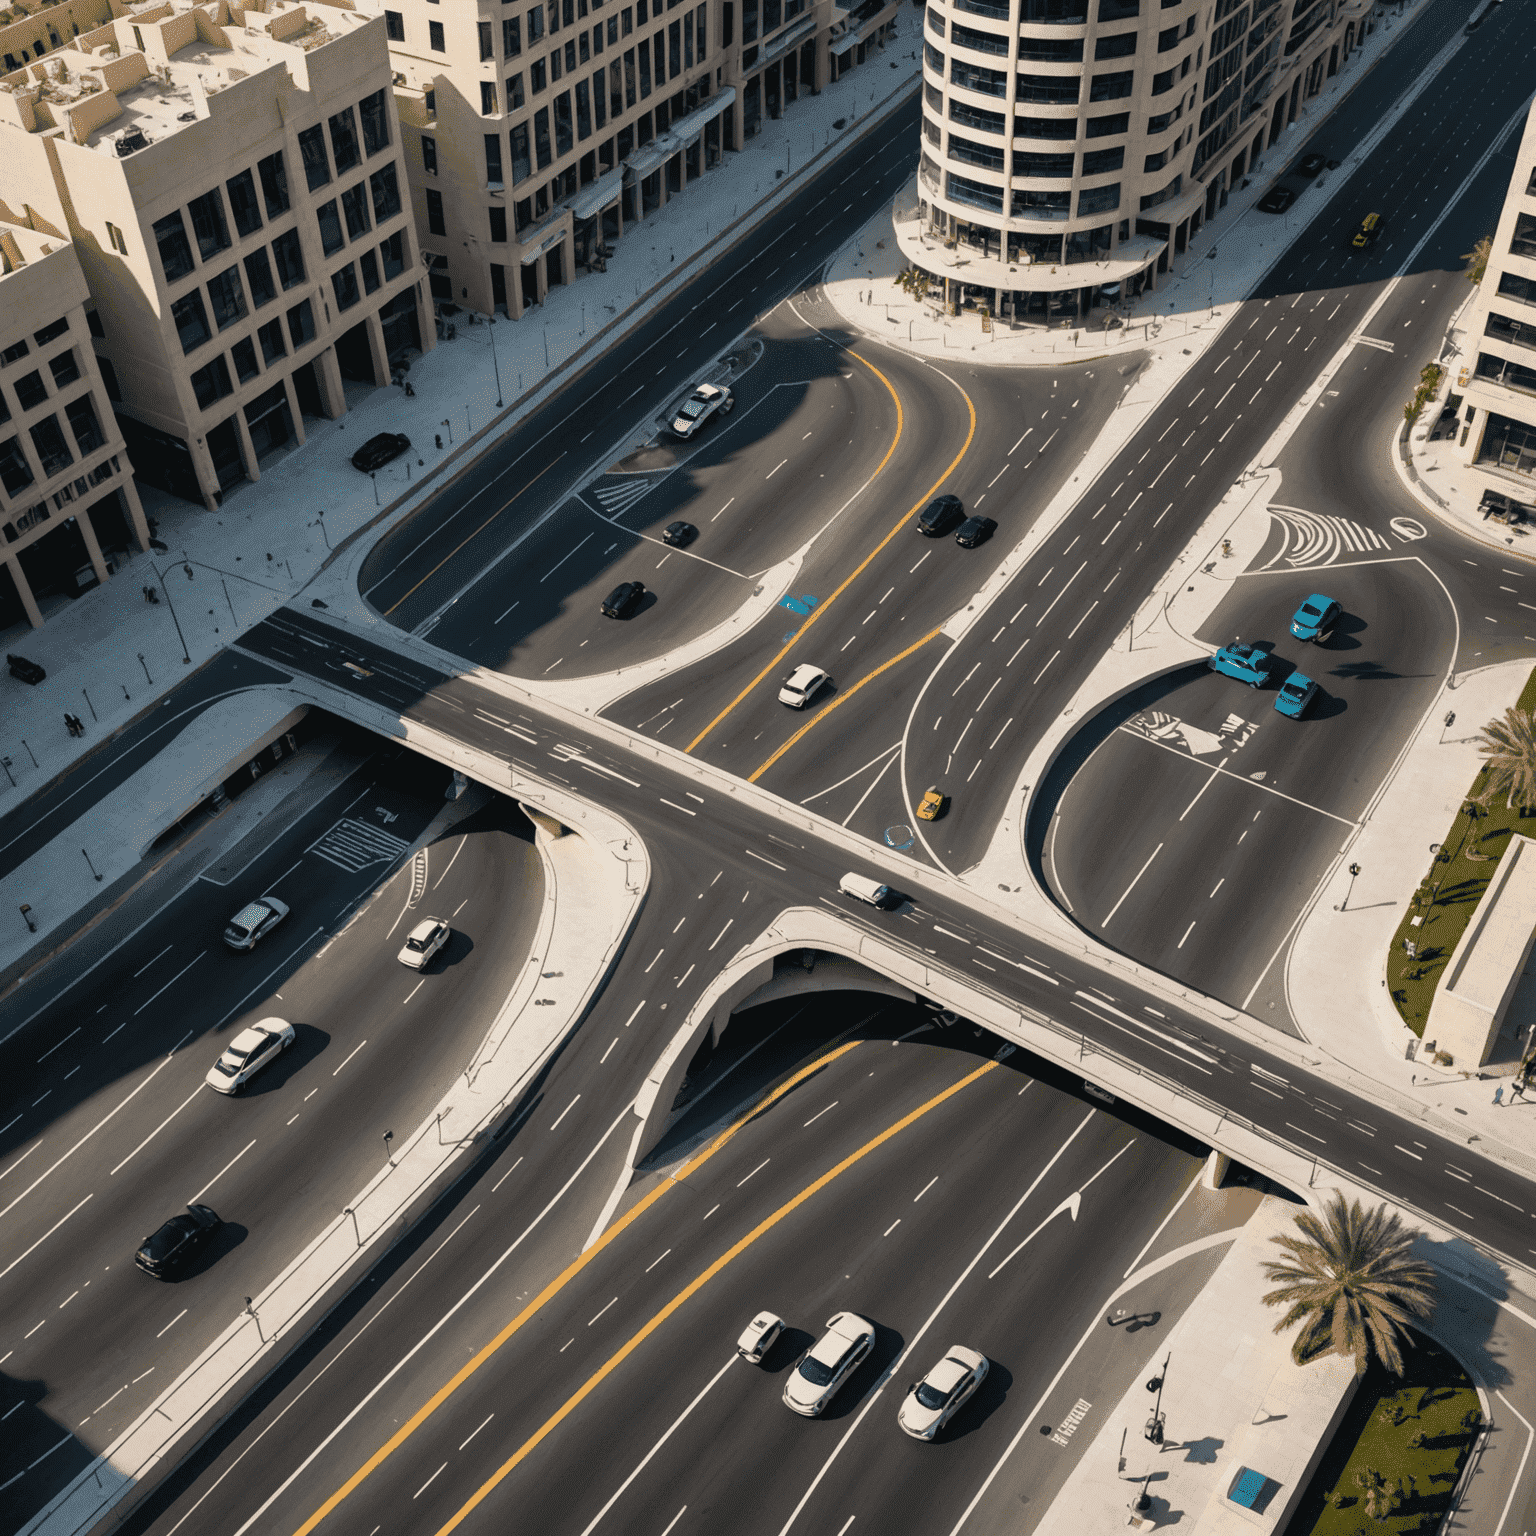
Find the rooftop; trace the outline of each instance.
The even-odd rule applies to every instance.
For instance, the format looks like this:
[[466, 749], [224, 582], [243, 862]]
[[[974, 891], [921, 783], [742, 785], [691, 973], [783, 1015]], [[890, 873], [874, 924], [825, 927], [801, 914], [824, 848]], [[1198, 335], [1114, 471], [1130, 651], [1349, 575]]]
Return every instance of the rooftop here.
[[70, 242], [5, 220], [0, 220], [0, 281], [51, 255], [56, 255], [70, 247]]

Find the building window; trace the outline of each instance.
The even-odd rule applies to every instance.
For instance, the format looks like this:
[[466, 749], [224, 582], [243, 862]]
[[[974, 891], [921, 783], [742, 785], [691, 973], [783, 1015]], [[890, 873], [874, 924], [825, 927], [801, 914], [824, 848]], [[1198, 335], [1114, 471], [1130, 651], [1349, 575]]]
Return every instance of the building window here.
[[1016, 190], [1012, 193], [1011, 206], [1011, 216], [1037, 219], [1066, 220], [1070, 215], [1071, 194], [1067, 191]]
[[61, 472], [72, 464], [74, 460], [55, 415], [50, 415], [30, 428], [30, 434], [45, 476], [50, 477]]
[[367, 193], [365, 183], [361, 181], [342, 193], [341, 203], [349, 239], [356, 240], [370, 231], [370, 224], [367, 206]]
[[527, 37], [530, 45], [544, 36], [544, 15], [542, 5], [536, 5], [527, 14]]
[[556, 136], [556, 154], [562, 156], [569, 153], [573, 147], [573, 125], [571, 95], [568, 90], [556, 97], [553, 104]]
[[269, 258], [265, 248], [260, 248], [244, 259], [252, 306], [258, 308], [273, 300], [277, 296]]
[[521, 109], [525, 104], [524, 82], [522, 73], [518, 72], [508, 78], [506, 82], [507, 100], [507, 108], [509, 112]]
[[1083, 159], [1083, 176], [1088, 176], [1111, 173], [1122, 169], [1124, 162], [1124, 146], [1086, 152]]
[[361, 100], [358, 109], [365, 153], [369, 158], [391, 146], [386, 92], [382, 89]]
[[1151, 87], [1151, 93], [1154, 97], [1165, 93], [1173, 87], [1177, 80], [1176, 71], [1170, 70], [1154, 74]]
[[120, 229], [109, 221], [106, 226], [108, 234], [109, 243], [113, 249], [126, 256], [128, 254], [125, 240]]
[[438, 169], [437, 146], [434, 138], [423, 135], [421, 141], [422, 158], [424, 171], [429, 174], [437, 174]]
[[234, 343], [230, 355], [234, 363], [240, 382], [245, 383], [258, 376], [259, 370], [254, 343], [249, 336]]
[[67, 315], [49, 324], [33, 334], [33, 341], [41, 348], [60, 336], [66, 334], [69, 328], [69, 321]]
[[215, 189], [191, 201], [188, 206], [194, 234], [203, 260], [207, 260], [231, 244], [224, 215], [222, 195]]
[[115, 402], [121, 402], [122, 396], [119, 384], [111, 360], [103, 356], [98, 356], [97, 361], [109, 399]]
[[1139, 0], [1099, 0], [1098, 19], [1101, 24], [1108, 22], [1137, 18], [1140, 11]]
[[536, 96], [547, 87], [547, 70], [543, 58], [532, 61], [529, 72], [530, 92]]
[[1109, 186], [1085, 190], [1079, 193], [1077, 211], [1079, 217], [1108, 211], [1118, 208], [1120, 200], [1120, 183]]
[[[949, 143], [948, 158], [998, 171], [1003, 169], [1004, 155], [1002, 145], [980, 144], [951, 133]], [[1033, 158], [1048, 158], [1016, 155], [1015, 174], [1037, 174], [1023, 169], [1020, 162]], [[1070, 176], [1072, 156], [1068, 154], [1065, 158], [1067, 165], [1066, 175]]]
[[80, 378], [81, 372], [74, 349], [71, 348], [51, 359], [49, 365], [56, 388], [62, 388]]
[[577, 139], [584, 141], [592, 134], [592, 125], [590, 95], [588, 81], [582, 80], [575, 87]]
[[254, 178], [250, 170], [246, 170], [226, 182], [231, 211], [237, 232], [242, 237], [252, 235], [263, 226], [257, 198]]
[[336, 175], [340, 176], [360, 162], [361, 155], [352, 107], [348, 107], [328, 120]]
[[13, 437], [0, 444], [0, 481], [9, 495], [14, 496], [31, 484], [35, 478], [18, 438]]
[[1166, 186], [1156, 193], [1141, 197], [1140, 202], [1140, 211], [1144, 212], [1176, 197], [1182, 192], [1182, 175], [1174, 177]]
[[1050, 179], [1070, 178], [1073, 173], [1075, 155], [1071, 153], [1019, 152], [1014, 153], [1012, 171], [1015, 176]]
[[1121, 113], [1088, 118], [1086, 126], [1086, 136], [1091, 138], [1120, 135], [1129, 132], [1129, 114]]
[[238, 266], [232, 266], [209, 281], [208, 291], [216, 326], [221, 331], [245, 318], [247, 310]]
[[1001, 213], [1002, 207], [1002, 188], [950, 173], [947, 177], [947, 194], [951, 200], [971, 206]]
[[1019, 59], [1041, 62], [1076, 63], [1084, 60], [1083, 41], [1079, 39], [1055, 39], [1024, 35], [1019, 38]]
[[1521, 212], [1517, 214], [1517, 221], [1510, 247], [1511, 254], [1528, 257], [1536, 257], [1536, 215]]
[[1096, 39], [1094, 60], [1104, 60], [1132, 56], [1136, 52], [1137, 35], [1134, 31]]
[[333, 290], [339, 311], [344, 311], [359, 302], [360, 294], [354, 264], [350, 262], [331, 275]]
[[1181, 38], [1181, 32], [1178, 26], [1160, 31], [1157, 40], [1157, 49], [1159, 53], [1170, 51], [1176, 47]]
[[105, 443], [88, 393], [67, 405], [65, 413], [80, 453], [84, 457], [103, 447]]
[[8, 422], [11, 418], [11, 411], [2, 393], [0, 393], [0, 423]]
[[377, 256], [373, 250], [367, 250], [359, 259], [359, 266], [365, 292], [372, 295], [381, 285]]
[[568, 41], [564, 46], [564, 66], [567, 73], [573, 72], [577, 67], [577, 54], [575, 41]]
[[259, 161], [257, 165], [257, 171], [261, 184], [268, 219], [276, 218], [290, 207], [284, 163], [281, 152], [277, 152]]
[[605, 102], [606, 72], [601, 66], [592, 77], [592, 103], [595, 116], [596, 127], [601, 130], [606, 124], [606, 106]]
[[211, 334], [200, 292], [195, 289], [171, 305], [171, 314], [184, 354], [188, 354], [211, 338]]
[[488, 134], [483, 136], [486, 171], [486, 183], [488, 188], [498, 188], [504, 185], [503, 178], [501, 138], [499, 134]]
[[266, 364], [270, 365], [286, 356], [286, 349], [281, 320], [275, 319], [257, 330], [256, 336], [262, 347], [263, 358]]
[[1128, 97], [1132, 94], [1133, 78], [1133, 71], [1123, 71], [1107, 74], [1097, 74], [1093, 76], [1090, 94], [1090, 101], [1102, 101]]
[[221, 354], [189, 377], [199, 408], [206, 409], [233, 392], [233, 385], [225, 359]]
[[549, 66], [549, 77], [552, 82], [557, 82], [562, 78], [563, 74], [561, 49], [557, 47], [550, 54], [548, 58]]
[[443, 25], [436, 21], [429, 21], [429, 44], [432, 51], [446, 52]]
[[22, 411], [28, 411], [42, 405], [49, 397], [40, 372], [35, 370], [17, 380], [14, 386]]
[[316, 337], [316, 333], [310, 301], [306, 298], [297, 306], [288, 311], [287, 318], [289, 333], [295, 351]]
[[541, 170], [548, 167], [552, 162], [552, 155], [549, 120], [549, 112], [547, 108], [540, 108], [534, 115], [533, 121], [537, 168]]
[[395, 163], [391, 162], [370, 176], [370, 184], [375, 222], [380, 224], [397, 215], [401, 209], [401, 200]]
[[425, 192], [428, 218], [429, 232], [436, 235], [446, 235], [446, 228], [442, 196], [437, 190], [428, 188]]
[[29, 347], [26, 341], [22, 340], [10, 345], [0, 352], [0, 365], [8, 365], [28, 355]]
[[306, 276], [300, 240], [296, 229], [291, 229], [273, 239], [272, 251], [281, 288], [287, 290], [304, 281]]
[[172, 284], [196, 269], [181, 213], [177, 210], [155, 222], [152, 226], [166, 282]]
[[495, 82], [483, 81], [480, 84], [480, 110], [482, 115], [494, 115], [497, 110], [497, 94]]
[[480, 21], [477, 26], [479, 47], [479, 56], [481, 61], [486, 61], [494, 57], [494, 35], [492, 23], [485, 21]]
[[1498, 290], [1499, 295], [1529, 305], [1536, 305], [1536, 281], [1512, 272], [1506, 272], [1501, 275]]
[[402, 13], [386, 10], [384, 14], [386, 22], [386, 35], [388, 40], [401, 42], [405, 41], [405, 33]]
[[315, 210], [324, 254], [328, 257], [342, 249], [345, 243], [341, 228], [336, 201], [332, 199]]
[[[1021, 102], [1075, 104], [1079, 101], [1080, 79], [1076, 76], [1039, 76], [1028, 74], [1018, 74], [1016, 82], [1016, 99]], [[955, 84], [1001, 96], [1006, 91], [1006, 77], [999, 71], [974, 71], [956, 61], [952, 79]], [[996, 77], [997, 86], [972, 84], [960, 78], [962, 67], [971, 72]]]
[[322, 130], [318, 125], [300, 132], [297, 136], [309, 190], [314, 191], [330, 182], [331, 176]]
[[530, 151], [529, 128], [526, 122], [513, 127], [510, 134], [512, 179], [514, 185], [521, 183], [532, 174]]
[[385, 280], [389, 281], [400, 275], [404, 268], [404, 244], [402, 232], [397, 232], [379, 245], [379, 252]]
[[[1076, 120], [1071, 118], [1051, 118], [1015, 117], [1013, 123], [1013, 136], [1042, 139], [1075, 140], [1077, 128]], [[1004, 131], [1005, 120], [1002, 114], [988, 113], [983, 115], [997, 120], [997, 126], [969, 121], [969, 115], [981, 115], [979, 109], [967, 108], [961, 102], [951, 102], [951, 118], [956, 121], [966, 121], [968, 126], [985, 128], [989, 131], [1000, 133]]]
[[490, 240], [494, 243], [505, 243], [507, 239], [507, 225], [505, 208], [500, 206], [493, 206], [488, 209], [489, 220]]
[[503, 57], [510, 58], [519, 56], [522, 50], [521, 31], [521, 20], [517, 17], [503, 19]]

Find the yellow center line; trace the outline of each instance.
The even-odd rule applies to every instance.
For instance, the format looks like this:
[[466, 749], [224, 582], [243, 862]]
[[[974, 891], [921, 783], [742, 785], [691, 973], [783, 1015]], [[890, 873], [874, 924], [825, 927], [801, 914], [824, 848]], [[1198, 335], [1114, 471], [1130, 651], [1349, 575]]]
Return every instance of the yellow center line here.
[[[786, 654], [844, 588], [840, 586], [827, 602], [814, 610], [803, 625], [768, 664], [688, 745], [685, 751], [691, 753], [782, 661]], [[890, 460], [901, 438], [904, 426], [904, 413], [899, 395], [887, 376], [860, 354], [848, 354], [869, 369], [886, 387], [895, 404], [897, 415], [896, 430], [887, 451], [865, 486], [878, 477]]]
[[847, 1171], [899, 1133], [995, 1068], [996, 1061], [988, 1061], [894, 1123], [811, 1183], [757, 1225], [684, 1287], [574, 1392], [557, 1411], [502, 1464], [438, 1532], [436, 1536], [449, 1536], [495, 1489], [524, 1460], [642, 1344], [714, 1278], [758, 1240]]
[[416, 591], [497, 518], [546, 473], [565, 455], [563, 449], [528, 482], [457, 545], [384, 612], [385, 616], [392, 614]]
[[[843, 592], [863, 573], [938, 490], [964, 457], [973, 441], [976, 427], [976, 411], [971, 398], [959, 385], [955, 384], [967, 404], [969, 416], [969, 427], [964, 443], [953, 459], [928, 489], [824, 602], [814, 609], [804, 623], [761, 672], [689, 744], [686, 751], [690, 753], [765, 678], [775, 671], [788, 653], [805, 635], [811, 626], [821, 618]], [[890, 389], [890, 382], [879, 375]], [[857, 354], [850, 354], [865, 362]]]
[[868, 683], [924, 646], [941, 633], [943, 626], [939, 626], [905, 649], [859, 679], [854, 685], [843, 692], [803, 725], [748, 777], [754, 783], [817, 724], [853, 696]]
[[308, 1536], [391, 1455], [499, 1351], [535, 1315], [619, 1236], [673, 1187], [683, 1181], [728, 1144], [739, 1131], [801, 1083], [862, 1043], [854, 1040], [836, 1047], [795, 1073], [731, 1125], [674, 1174], [663, 1180], [613, 1225], [599, 1239], [543, 1288], [501, 1331], [447, 1381], [417, 1412], [299, 1527], [296, 1536]]

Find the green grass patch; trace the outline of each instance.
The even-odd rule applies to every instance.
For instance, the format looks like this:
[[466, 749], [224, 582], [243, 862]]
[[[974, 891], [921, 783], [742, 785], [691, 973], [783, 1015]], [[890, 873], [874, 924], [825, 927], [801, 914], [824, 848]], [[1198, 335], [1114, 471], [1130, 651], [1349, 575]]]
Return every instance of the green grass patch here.
[[[1476, 1392], [1459, 1362], [1421, 1335], [1413, 1334], [1402, 1378], [1394, 1377], [1373, 1361], [1351, 1406], [1286, 1529], [1285, 1536], [1432, 1536], [1440, 1527], [1482, 1419]], [[1371, 1481], [1373, 1472], [1391, 1493], [1375, 1518], [1369, 1511], [1360, 1475]]]
[[[1536, 819], [1495, 799], [1486, 809], [1473, 806], [1470, 797], [1482, 791], [1486, 772], [1480, 770], [1468, 790], [1468, 800], [1463, 802], [1395, 932], [1387, 963], [1387, 979], [1394, 1005], [1407, 1026], [1421, 1039], [1440, 977], [1490, 881], [1512, 832], [1536, 836]], [[1514, 706], [1523, 711], [1536, 711], [1536, 673], [1534, 669]], [[1404, 946], [1410, 940], [1418, 946], [1416, 956], [1410, 958]]]

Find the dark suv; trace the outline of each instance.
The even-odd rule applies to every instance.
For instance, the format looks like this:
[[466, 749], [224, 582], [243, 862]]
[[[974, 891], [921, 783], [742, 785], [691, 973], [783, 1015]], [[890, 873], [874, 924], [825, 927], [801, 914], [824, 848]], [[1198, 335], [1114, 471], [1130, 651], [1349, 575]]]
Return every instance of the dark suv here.
[[919, 532], [930, 537], [939, 537], [949, 532], [962, 518], [963, 506], [959, 497], [947, 494], [934, 498], [918, 517]]
[[136, 1265], [150, 1275], [164, 1279], [174, 1277], [203, 1250], [222, 1226], [220, 1218], [207, 1205], [191, 1204], [186, 1213], [171, 1218], [142, 1243], [134, 1256]]
[[638, 607], [647, 592], [642, 582], [632, 581], [622, 584], [614, 589], [601, 604], [601, 611], [603, 615], [611, 618], [620, 619], [630, 616]]

